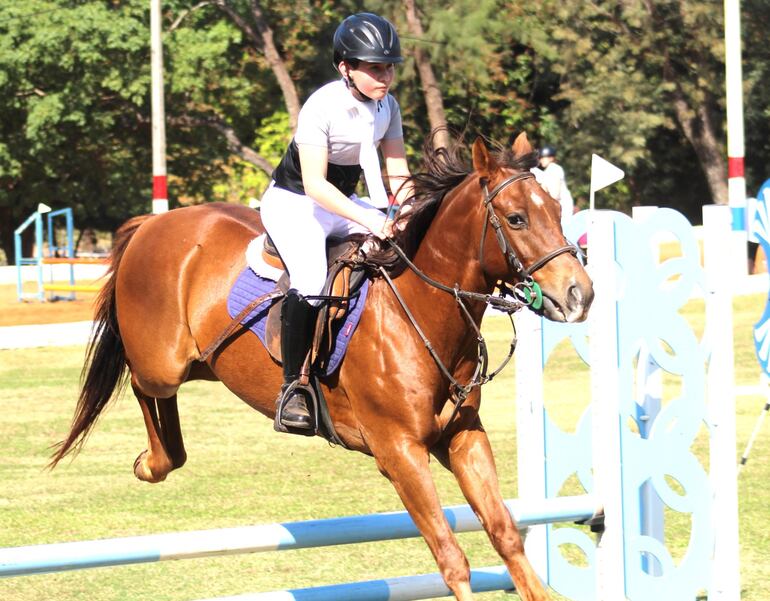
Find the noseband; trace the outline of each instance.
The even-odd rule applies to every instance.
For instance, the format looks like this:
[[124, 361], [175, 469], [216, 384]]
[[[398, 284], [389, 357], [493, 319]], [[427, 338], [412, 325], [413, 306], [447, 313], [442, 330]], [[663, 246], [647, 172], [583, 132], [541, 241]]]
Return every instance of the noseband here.
[[508, 239], [502, 231], [502, 224], [495, 211], [492, 202], [497, 195], [513, 183], [535, 177], [531, 172], [527, 171], [513, 175], [501, 182], [490, 192], [485, 178], [480, 179], [485, 194], [484, 205], [486, 209], [488, 219], [485, 221], [480, 241], [479, 262], [483, 266], [484, 247], [488, 224], [493, 227], [498, 244], [507, 262], [509, 268], [519, 281], [513, 285], [513, 295], [523, 299], [535, 309], [539, 309], [542, 304], [542, 291], [532, 275], [557, 256], [567, 253], [577, 256], [579, 250], [573, 245], [566, 245], [558, 248], [548, 253], [533, 263], [527, 268], [522, 263]]

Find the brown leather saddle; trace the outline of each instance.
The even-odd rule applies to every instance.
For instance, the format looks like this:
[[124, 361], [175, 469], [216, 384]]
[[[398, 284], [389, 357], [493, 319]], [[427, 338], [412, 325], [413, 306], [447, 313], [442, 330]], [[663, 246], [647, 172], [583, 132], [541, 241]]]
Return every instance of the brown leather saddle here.
[[[327, 360], [333, 344], [331, 329], [334, 321], [344, 318], [348, 310], [350, 297], [356, 293], [367, 277], [361, 246], [366, 237], [360, 234], [355, 234], [343, 239], [329, 238], [327, 242], [328, 271], [326, 281], [320, 297], [325, 297], [325, 301], [319, 307], [314, 336], [308, 365], [315, 365], [318, 360], [320, 366]], [[280, 338], [281, 330], [281, 308], [284, 298], [280, 298], [269, 310], [266, 326], [266, 340], [268, 351], [276, 361], [281, 362]], [[284, 271], [276, 286], [285, 294], [290, 289], [290, 279], [278, 252], [269, 236], [265, 236], [265, 241], [262, 253], [263, 260], [271, 266]]]

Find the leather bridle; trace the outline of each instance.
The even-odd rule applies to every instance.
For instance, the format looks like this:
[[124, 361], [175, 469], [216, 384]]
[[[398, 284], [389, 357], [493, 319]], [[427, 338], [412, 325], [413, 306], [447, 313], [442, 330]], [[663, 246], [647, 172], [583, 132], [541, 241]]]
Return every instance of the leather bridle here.
[[[530, 171], [524, 171], [505, 179], [489, 193], [485, 179], [480, 182], [484, 191], [484, 205], [487, 212], [487, 218], [484, 223], [480, 245], [479, 262], [483, 265], [484, 242], [488, 225], [493, 227], [497, 241], [511, 271], [518, 280], [509, 288], [504, 282], [498, 282], [499, 296], [463, 290], [457, 285], [450, 287], [433, 279], [416, 266], [393, 240], [388, 240], [392, 248], [413, 272], [431, 286], [453, 295], [464, 317], [476, 335], [478, 350], [476, 368], [470, 381], [464, 385], [460, 384], [440, 358], [420, 326], [384, 267], [378, 268], [439, 369], [449, 382], [449, 396], [455, 407], [441, 432], [450, 425], [472, 390], [492, 380], [507, 364], [515, 351], [517, 339], [515, 325], [512, 314], [527, 305], [536, 310], [542, 307], [542, 291], [532, 275], [557, 256], [567, 253], [577, 256], [579, 250], [573, 245], [565, 245], [546, 254], [528, 267], [524, 266], [502, 230], [502, 225], [491, 202], [503, 190], [515, 182], [534, 177]], [[479, 327], [474, 320], [464, 301], [482, 302], [494, 308], [508, 313], [513, 330], [513, 338], [507, 355], [496, 369], [488, 374], [488, 354], [486, 344]], [[511, 300], [505, 299], [506, 295], [512, 296]]]
[[[527, 171], [511, 176], [499, 183], [490, 193], [487, 182], [484, 177], [480, 181], [485, 196], [484, 203], [488, 218], [484, 223], [480, 242], [479, 257], [479, 263], [483, 266], [484, 247], [488, 224], [493, 227], [497, 241], [503, 255], [506, 259], [509, 268], [519, 281], [514, 286], [524, 291], [525, 298], [533, 298], [542, 300], [542, 292], [532, 276], [536, 272], [557, 256], [568, 252], [576, 257], [579, 251], [576, 246], [571, 244], [560, 247], [546, 254], [526, 268], [521, 261], [502, 230], [502, 224], [496, 213], [492, 202], [497, 195], [513, 183], [536, 177], [531, 172]], [[536, 310], [540, 307], [532, 305]]]

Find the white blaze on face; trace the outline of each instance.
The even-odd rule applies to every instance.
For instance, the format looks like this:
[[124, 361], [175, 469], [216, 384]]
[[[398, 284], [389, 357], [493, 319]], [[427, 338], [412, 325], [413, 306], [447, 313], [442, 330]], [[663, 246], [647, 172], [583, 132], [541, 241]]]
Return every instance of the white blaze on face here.
[[536, 192], [531, 192], [531, 198], [536, 207], [542, 207], [544, 204], [544, 199]]

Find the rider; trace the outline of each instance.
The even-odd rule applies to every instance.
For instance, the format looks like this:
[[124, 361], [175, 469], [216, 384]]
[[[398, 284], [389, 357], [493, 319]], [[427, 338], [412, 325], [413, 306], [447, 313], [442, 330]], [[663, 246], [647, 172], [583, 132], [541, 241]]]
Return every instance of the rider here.
[[[354, 233], [370, 233], [382, 240], [390, 234], [391, 223], [377, 207], [388, 203], [377, 153], [378, 145], [384, 158], [390, 187], [398, 205], [410, 195], [410, 189], [402, 185], [410, 175], [407, 165], [399, 104], [388, 92], [394, 78], [395, 64], [403, 62], [398, 35], [390, 21], [371, 13], [360, 13], [347, 17], [338, 27], [333, 37], [334, 64], [342, 78], [323, 86], [309, 97], [299, 113], [297, 130], [261, 201], [262, 222], [276, 247], [291, 277], [291, 285], [282, 306], [281, 348], [284, 382], [275, 406], [283, 418], [279, 427], [307, 430], [314, 428], [307, 401], [301, 390], [294, 388], [287, 394], [290, 385], [297, 381], [311, 344], [316, 306], [322, 301], [312, 298], [321, 292], [327, 272], [326, 239], [330, 236], [342, 237]], [[363, 171], [371, 203], [358, 198], [354, 192]]]

